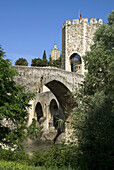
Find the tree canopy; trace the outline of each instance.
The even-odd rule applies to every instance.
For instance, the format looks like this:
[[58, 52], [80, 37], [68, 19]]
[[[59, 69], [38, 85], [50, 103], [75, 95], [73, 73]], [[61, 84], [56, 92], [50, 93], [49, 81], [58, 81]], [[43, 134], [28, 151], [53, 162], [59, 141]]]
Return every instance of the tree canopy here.
[[28, 63], [26, 59], [24, 58], [19, 58], [15, 63], [15, 65], [19, 65], [28, 66]]
[[49, 58], [49, 62], [46, 58], [46, 53], [44, 49], [43, 59], [40, 58], [36, 58], [32, 59], [32, 61], [31, 66], [44, 67], [49, 66], [54, 67], [61, 68], [61, 57], [55, 60], [52, 60], [51, 55]]
[[75, 132], [76, 137], [77, 136], [78, 140], [78, 144], [80, 152], [79, 155], [79, 160], [81, 169], [87, 169], [91, 170], [96, 169], [113, 169], [114, 156], [114, 70], [114, 14], [113, 10], [108, 17], [108, 23], [100, 26], [96, 32], [94, 36], [94, 45], [91, 46], [91, 51], [87, 52], [83, 58], [85, 63], [85, 67], [88, 71], [86, 75], [84, 81], [82, 86], [81, 84], [80, 90], [76, 92], [75, 97], [78, 106], [73, 109], [74, 117], [74, 121], [73, 125]]
[[43, 60], [44, 60], [48, 59], [46, 57], [46, 51], [44, 50], [43, 56]]
[[10, 146], [14, 146], [15, 143], [17, 147], [18, 146], [20, 145], [20, 142], [23, 137], [24, 136], [27, 123], [28, 115], [28, 110], [26, 110], [30, 107], [29, 102], [29, 101], [33, 99], [34, 95], [33, 93], [25, 93], [24, 87], [20, 86], [21, 85], [16, 85], [16, 83], [14, 80], [14, 76], [18, 75], [17, 74], [16, 71], [11, 68], [11, 65], [9, 61], [4, 59], [4, 55], [5, 55], [1, 46], [0, 47], [0, 143], [3, 144]]

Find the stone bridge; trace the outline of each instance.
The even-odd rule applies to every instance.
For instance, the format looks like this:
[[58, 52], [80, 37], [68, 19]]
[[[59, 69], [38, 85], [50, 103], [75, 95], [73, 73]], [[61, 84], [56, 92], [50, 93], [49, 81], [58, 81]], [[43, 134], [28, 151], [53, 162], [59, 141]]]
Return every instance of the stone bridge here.
[[78, 89], [78, 84], [82, 82], [83, 81], [83, 77], [82, 75], [67, 71], [55, 68], [39, 67], [18, 66], [17, 66], [12, 66], [19, 74], [15, 78], [16, 82], [19, 84], [26, 86], [26, 91], [31, 92], [35, 92], [39, 93], [43, 92], [43, 87], [44, 85], [49, 88], [51, 92], [55, 95], [57, 99], [63, 108], [65, 107], [63, 106], [69, 105], [70, 100], [69, 99], [69, 93], [70, 93], [76, 90], [77, 87]]
[[[70, 97], [71, 93], [76, 90], [77, 87], [78, 89], [78, 84], [82, 82], [83, 81], [83, 77], [82, 75], [63, 70], [55, 68], [38, 67], [18, 66], [12, 66], [18, 73], [18, 74], [15, 78], [17, 84], [22, 84], [20, 85], [26, 86], [26, 91], [31, 92], [36, 92], [36, 98], [32, 101], [30, 101], [30, 102], [32, 106], [30, 110], [29, 108], [29, 114], [28, 125], [32, 124], [32, 120], [34, 117], [37, 121], [39, 125], [43, 126], [43, 130], [42, 139], [45, 140], [61, 141], [63, 139], [67, 139], [69, 140], [68, 136], [71, 135], [71, 128], [70, 128], [66, 125], [64, 120], [69, 119], [68, 115], [66, 114], [65, 113], [64, 109], [67, 108], [69, 112], [70, 111], [72, 107], [72, 101]], [[58, 123], [58, 119], [62, 119], [63, 120], [63, 124], [62, 125]], [[48, 89], [45, 88], [47, 87]]]

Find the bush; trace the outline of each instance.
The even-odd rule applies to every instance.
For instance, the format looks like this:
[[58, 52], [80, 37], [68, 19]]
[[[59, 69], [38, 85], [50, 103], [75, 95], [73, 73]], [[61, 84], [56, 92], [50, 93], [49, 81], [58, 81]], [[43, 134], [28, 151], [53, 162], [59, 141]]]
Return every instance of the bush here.
[[40, 138], [41, 136], [43, 126], [37, 126], [37, 122], [33, 117], [31, 125], [27, 128], [27, 133], [28, 135], [31, 139]]
[[[43, 166], [44, 167], [40, 167], [28, 166], [28, 165], [15, 162], [9, 161], [11, 162], [1, 161], [0, 162], [0, 169], [7, 170], [13, 170], [11, 169], [16, 170], [46, 170], [47, 168]], [[50, 168], [48, 168], [51, 170], [54, 168]], [[56, 169], [56, 168], [53, 169], [57, 170]]]
[[4, 149], [0, 149], [0, 160], [11, 161], [24, 163], [28, 163], [29, 161], [29, 157], [26, 153], [26, 152], [21, 150], [17, 150], [13, 151]]
[[67, 170], [69, 166], [70, 167], [76, 169], [77, 165], [77, 148], [76, 146], [72, 146], [68, 145], [67, 146], [63, 145], [52, 145], [52, 146], [51, 150], [50, 150], [46, 152], [38, 152], [40, 151], [35, 152], [34, 156], [33, 156], [31, 161], [32, 163], [32, 165], [38, 166], [42, 166], [49, 167], [51, 166], [55, 167], [55, 166], [59, 168], [68, 167], [66, 168]]
[[[69, 170], [73, 168], [74, 169], [78, 169], [77, 162], [77, 148], [74, 146], [66, 145], [68, 146], [62, 145], [52, 145], [52, 148], [48, 151], [42, 151], [44, 152], [39, 151], [35, 152], [33, 156], [31, 157], [28, 156], [25, 152], [26, 151], [21, 151], [17, 150], [15, 151], [0, 149], [0, 159], [2, 162], [4, 161], [13, 161], [13, 164], [10, 162], [10, 164], [12, 167], [16, 167], [16, 164], [20, 164], [20, 163], [27, 166], [40, 167], [38, 166], [43, 167], [51, 169], [52, 166], [54, 170], [59, 168], [60, 169], [69, 169]], [[1, 167], [1, 163], [0, 165]]]

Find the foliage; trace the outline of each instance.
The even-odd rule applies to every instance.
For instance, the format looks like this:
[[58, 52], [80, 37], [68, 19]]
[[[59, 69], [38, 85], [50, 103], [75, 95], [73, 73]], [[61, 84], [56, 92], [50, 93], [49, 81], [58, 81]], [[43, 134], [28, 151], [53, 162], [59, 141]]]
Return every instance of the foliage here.
[[32, 59], [31, 67], [32, 66], [42, 67], [43, 65], [42, 59], [39, 58], [36, 58]]
[[78, 144], [80, 152], [79, 153], [79, 163], [82, 170], [89, 169], [87, 170], [100, 169], [114, 169], [114, 156], [113, 158], [114, 152], [114, 105], [113, 107], [114, 101], [114, 84], [113, 86], [114, 80], [113, 70], [114, 64], [114, 10], [108, 17], [109, 21], [107, 24], [101, 25], [95, 34], [94, 39], [94, 45], [91, 46], [91, 51], [86, 53], [87, 54], [83, 57], [85, 64], [85, 66], [88, 71], [85, 77], [83, 85], [77, 93], [76, 91], [75, 98], [78, 106], [73, 109], [74, 117], [74, 121], [73, 125], [75, 132], [76, 137], [77, 135], [78, 140]]
[[9, 149], [4, 149], [0, 148], [0, 160], [8, 161], [12, 161], [24, 164], [28, 164], [29, 162], [29, 157], [24, 150], [20, 149], [18, 149], [20, 150], [16, 149], [13, 151]]
[[43, 67], [48, 66], [48, 63], [47, 59], [43, 60], [39, 58], [35, 58], [31, 60], [33, 61], [32, 62], [31, 66]]
[[0, 48], [0, 143], [10, 146], [14, 146], [14, 144], [18, 146], [20, 146], [20, 142], [25, 134], [25, 131], [24, 131], [26, 127], [28, 114], [27, 108], [31, 106], [28, 104], [31, 99], [33, 99], [34, 95], [33, 93], [25, 93], [24, 88], [24, 87], [17, 85], [13, 78], [17, 75], [16, 71], [12, 69], [9, 60], [5, 60], [4, 57], [4, 53], [1, 47]]
[[61, 57], [55, 60], [52, 60], [51, 55], [49, 58], [49, 62], [46, 58], [46, 54], [44, 49], [43, 59], [39, 58], [36, 58], [32, 59], [32, 63], [31, 66], [44, 67], [49, 66], [54, 67], [61, 68]]
[[27, 128], [28, 135], [31, 139], [40, 138], [43, 126], [42, 128], [42, 126], [38, 126], [37, 123], [37, 122], [33, 117], [31, 125]]
[[[46, 151], [36, 151], [32, 157], [29, 157], [25, 152], [21, 150], [17, 150], [13, 151], [9, 150], [0, 149], [0, 165], [1, 166], [3, 167], [3, 163], [2, 165], [1, 162], [4, 162], [6, 166], [5, 167], [9, 166], [8, 165], [13, 167], [15, 164], [15, 167], [18, 163], [18, 166], [21, 162], [21, 167], [25, 165], [31, 167], [32, 165], [33, 169], [35, 167], [41, 168], [39, 167], [46, 169], [61, 169], [65, 170], [68, 169], [70, 170], [74, 168], [74, 169], [78, 169], [77, 166], [77, 154], [76, 147], [73, 147], [70, 145], [65, 146], [61, 145], [52, 145], [52, 148], [51, 148]], [[6, 161], [10, 161], [7, 166], [5, 162]], [[12, 163], [11, 161], [13, 161], [13, 165]]]
[[[16, 162], [8, 161], [9, 162], [4, 161], [0, 161], [0, 169], [3, 170], [1, 169], [6, 170], [13, 170], [11, 169], [15, 170], [54, 170], [52, 169], [57, 170], [59, 169], [56, 167], [49, 167], [48, 169], [44, 166], [40, 167], [41, 166], [37, 167], [33, 166], [28, 166], [28, 165]], [[68, 170], [73, 170], [69, 168]], [[65, 170], [63, 167], [62, 170]]]
[[46, 54], [45, 49], [43, 55], [43, 60], [46, 60]]
[[61, 68], [61, 57], [57, 58], [59, 59], [53, 60], [52, 59], [50, 56], [49, 65], [50, 66], [60, 68]]
[[69, 169], [70, 167], [75, 169], [79, 169], [77, 167], [77, 154], [76, 147], [72, 147], [71, 145], [52, 145], [52, 147], [49, 151], [45, 152], [38, 152], [40, 151], [35, 152], [35, 154], [33, 158], [32, 156], [32, 161], [31, 161], [34, 165], [39, 166], [43, 166], [47, 167], [47, 168], [51, 166], [55, 167], [62, 168], [66, 167], [66, 169]]
[[15, 65], [19, 65], [28, 66], [28, 64], [27, 60], [23, 58], [19, 58], [15, 63]]

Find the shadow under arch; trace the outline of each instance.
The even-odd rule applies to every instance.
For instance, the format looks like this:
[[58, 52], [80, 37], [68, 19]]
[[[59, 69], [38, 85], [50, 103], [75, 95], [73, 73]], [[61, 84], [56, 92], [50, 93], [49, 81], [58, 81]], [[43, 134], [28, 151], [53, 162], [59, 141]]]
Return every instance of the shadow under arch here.
[[42, 106], [40, 102], [39, 101], [36, 105], [35, 110], [37, 116], [37, 120], [39, 123], [40, 118], [43, 117], [43, 113]]
[[50, 110], [51, 116], [49, 127], [53, 127], [52, 126], [57, 130], [57, 133], [54, 139], [53, 138], [53, 143], [55, 143], [59, 135], [61, 135], [61, 133], [65, 132], [65, 123], [64, 119], [65, 121], [65, 116], [60, 105], [58, 107], [58, 105], [55, 99], [52, 99], [50, 103], [50, 108], [49, 106]]
[[71, 71], [72, 72], [77, 72], [77, 73], [81, 71], [82, 67], [81, 69], [82, 64], [82, 60], [80, 55], [77, 53], [73, 53], [70, 57]]
[[[67, 111], [71, 111], [74, 105], [74, 102], [71, 91], [62, 83], [60, 81], [54, 80], [52, 81], [48, 82], [50, 83], [45, 84], [51, 91], [56, 97], [61, 106], [64, 112], [66, 109]], [[67, 116], [65, 113], [66, 117], [67, 119]]]
[[49, 107], [51, 115], [52, 123], [56, 130], [58, 128], [58, 124], [59, 112], [59, 108], [55, 99], [52, 99], [50, 103], [50, 106]]

